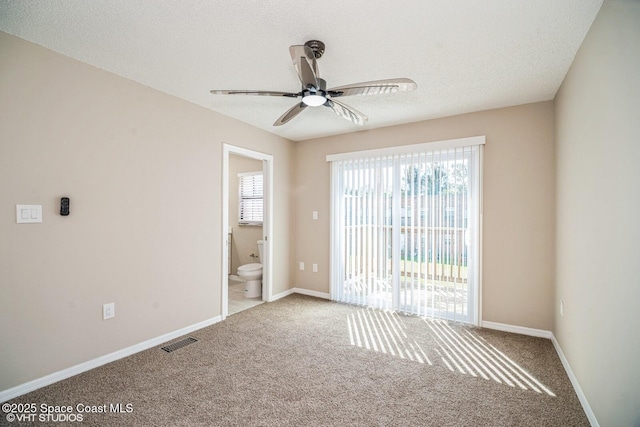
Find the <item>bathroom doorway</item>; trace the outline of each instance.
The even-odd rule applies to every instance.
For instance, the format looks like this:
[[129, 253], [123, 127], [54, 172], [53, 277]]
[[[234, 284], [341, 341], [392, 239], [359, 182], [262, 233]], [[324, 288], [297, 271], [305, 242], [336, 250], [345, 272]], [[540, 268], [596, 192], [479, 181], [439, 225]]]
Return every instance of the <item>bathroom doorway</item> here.
[[[270, 300], [271, 294], [271, 225], [272, 209], [271, 205], [272, 183], [272, 156], [223, 143], [223, 201], [222, 205], [223, 229], [222, 296], [222, 318]], [[254, 286], [259, 286], [259, 295], [255, 296], [255, 289], [249, 293], [244, 289], [251, 289], [244, 273], [238, 273], [239, 266], [244, 270], [253, 264], [262, 264], [262, 284], [253, 282]], [[262, 194], [255, 194], [256, 197], [262, 196], [262, 200], [246, 200], [239, 194], [240, 182], [254, 186], [262, 183]], [[262, 210], [262, 222], [257, 221], [253, 216], [244, 214], [246, 209], [258, 211]]]

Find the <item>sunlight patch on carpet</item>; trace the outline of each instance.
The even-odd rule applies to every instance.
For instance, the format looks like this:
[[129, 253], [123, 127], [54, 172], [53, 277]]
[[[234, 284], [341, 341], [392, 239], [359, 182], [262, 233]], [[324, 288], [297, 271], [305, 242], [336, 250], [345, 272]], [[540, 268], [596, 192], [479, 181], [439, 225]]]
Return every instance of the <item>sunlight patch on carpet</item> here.
[[390, 311], [371, 309], [363, 309], [347, 316], [347, 323], [351, 345], [414, 361], [422, 364], [426, 363], [433, 364], [421, 347], [415, 340], [408, 337], [406, 333], [406, 327], [396, 313]]
[[[347, 327], [350, 344], [356, 347], [424, 364], [433, 365], [433, 360], [439, 359], [451, 371], [525, 390], [531, 390], [537, 393], [557, 397], [552, 391], [503, 352], [477, 334], [467, 328], [454, 328], [445, 320], [422, 318], [431, 333], [429, 348], [420, 345], [417, 340], [410, 336], [402, 317], [393, 311], [370, 308], [361, 308], [347, 315]], [[431, 355], [431, 360], [427, 353]]]
[[552, 391], [502, 352], [481, 337], [465, 329], [461, 333], [451, 327], [446, 321], [430, 319], [423, 319], [437, 338], [439, 347], [438, 352], [442, 360], [450, 370], [482, 378], [525, 390], [532, 390], [538, 393], [545, 393], [552, 397], [556, 396]]

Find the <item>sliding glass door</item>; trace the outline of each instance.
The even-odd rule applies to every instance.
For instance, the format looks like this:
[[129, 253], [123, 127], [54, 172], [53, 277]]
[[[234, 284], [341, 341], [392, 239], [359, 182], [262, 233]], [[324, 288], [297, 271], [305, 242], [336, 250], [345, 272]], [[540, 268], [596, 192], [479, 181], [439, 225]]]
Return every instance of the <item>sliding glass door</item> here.
[[332, 300], [478, 324], [478, 307], [480, 187], [480, 144], [463, 145], [470, 139], [464, 139], [435, 150], [427, 150], [432, 144], [401, 148], [396, 152], [385, 150], [330, 156], [332, 167]]

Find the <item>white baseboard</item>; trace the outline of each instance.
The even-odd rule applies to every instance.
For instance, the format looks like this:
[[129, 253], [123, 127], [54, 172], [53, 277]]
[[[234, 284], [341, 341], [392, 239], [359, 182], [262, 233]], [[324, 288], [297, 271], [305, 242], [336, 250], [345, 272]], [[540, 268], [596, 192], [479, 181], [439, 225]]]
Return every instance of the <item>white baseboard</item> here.
[[599, 427], [599, 424], [589, 404], [585, 395], [580, 386], [578, 381], [569, 364], [554, 334], [551, 339], [551, 340], [558, 355], [572, 384], [582, 406], [592, 427]]
[[553, 337], [553, 333], [550, 331], [518, 326], [486, 321], [482, 321], [481, 326], [485, 328], [497, 330], [507, 332], [520, 334], [525, 335], [550, 339]]
[[272, 295], [270, 300], [267, 302], [272, 302], [280, 299], [290, 295], [294, 293], [294, 289], [289, 289], [285, 291], [275, 295]]
[[293, 292], [309, 296], [325, 299], [330, 299], [330, 297], [329, 293], [325, 293], [316, 291], [308, 290], [303, 288], [299, 288], [295, 287], [297, 288], [293, 288]]
[[599, 424], [587, 400], [585, 395], [580, 386], [578, 381], [571, 368], [554, 334], [550, 331], [517, 326], [493, 322], [482, 321], [482, 327], [507, 332], [516, 333], [530, 336], [546, 338], [551, 340], [556, 351], [568, 376], [589, 421], [592, 427], [599, 427]]
[[294, 293], [325, 299], [330, 299], [330, 295], [327, 293], [309, 290], [302, 288], [295, 287], [280, 293], [272, 296], [269, 302], [272, 302], [290, 295]]
[[27, 393], [81, 373], [145, 350], [211, 325], [221, 321], [221, 316], [215, 317], [198, 323], [142, 342], [134, 345], [62, 370], [28, 382], [0, 392], [0, 402], [4, 402]]

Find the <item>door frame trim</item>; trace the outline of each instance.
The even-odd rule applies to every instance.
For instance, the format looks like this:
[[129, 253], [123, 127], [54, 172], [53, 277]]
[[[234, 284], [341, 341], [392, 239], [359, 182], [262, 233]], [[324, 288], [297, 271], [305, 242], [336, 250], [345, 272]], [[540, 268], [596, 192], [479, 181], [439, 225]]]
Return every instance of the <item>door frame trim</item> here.
[[273, 156], [268, 154], [225, 143], [223, 143], [222, 170], [222, 215], [221, 240], [222, 244], [221, 293], [221, 316], [223, 321], [228, 315], [228, 284], [229, 272], [228, 266], [229, 248], [228, 244], [229, 216], [229, 158], [231, 153], [263, 161], [264, 203], [264, 213], [262, 232], [264, 242], [263, 251], [263, 261], [262, 301], [272, 301], [272, 280], [273, 262], [272, 255], [273, 243], [271, 238], [273, 227]]

